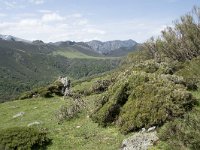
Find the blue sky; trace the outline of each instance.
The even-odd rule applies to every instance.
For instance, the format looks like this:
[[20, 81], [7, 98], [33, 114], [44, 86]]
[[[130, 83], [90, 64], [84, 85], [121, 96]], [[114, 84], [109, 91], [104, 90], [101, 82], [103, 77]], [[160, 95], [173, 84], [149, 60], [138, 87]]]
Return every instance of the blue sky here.
[[0, 0], [0, 34], [7, 34], [30, 40], [40, 39], [46, 42], [64, 41], [68, 40], [77, 41], [102, 40], [103, 41], [120, 39], [119, 40], [133, 39], [139, 42], [143, 42], [152, 36], [158, 36], [161, 30], [167, 26], [172, 25], [172, 21], [177, 19], [182, 15], [190, 11], [194, 5], [200, 6], [200, 0]]

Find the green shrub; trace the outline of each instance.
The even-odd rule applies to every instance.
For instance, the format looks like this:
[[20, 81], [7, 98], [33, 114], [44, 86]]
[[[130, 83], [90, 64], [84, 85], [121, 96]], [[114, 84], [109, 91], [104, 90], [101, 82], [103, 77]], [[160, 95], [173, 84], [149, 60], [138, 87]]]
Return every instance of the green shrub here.
[[157, 82], [153, 83], [145, 83], [138, 86], [133, 90], [126, 104], [125, 104], [121, 110], [120, 117], [119, 116], [118, 127], [119, 125], [121, 131], [125, 133], [143, 128], [143, 127], [148, 128], [155, 125], [159, 126], [166, 122], [167, 121], [177, 117], [181, 117], [186, 111], [191, 110], [195, 102], [195, 100], [193, 99], [191, 94], [182, 89], [177, 89], [170, 84], [166, 85], [168, 83], [162, 82]]
[[199, 70], [200, 62], [200, 57], [196, 57], [198, 58], [195, 58], [190, 61], [185, 62], [182, 66], [184, 66], [176, 72], [176, 76], [177, 75], [181, 76], [186, 80], [188, 89], [192, 90], [196, 90], [197, 88], [197, 86], [200, 82], [200, 68]]
[[45, 147], [46, 145], [51, 143], [51, 140], [47, 137], [47, 133], [43, 131], [39, 131], [39, 130], [35, 128], [23, 127], [13, 127], [15, 128], [11, 128], [5, 129], [0, 131], [0, 148], [3, 149], [8, 150], [6, 149], [13, 150], [18, 150], [18, 149], [22, 150], [37, 149], [41, 149]]
[[181, 65], [180, 67], [179, 64], [176, 62], [172, 62], [174, 63], [170, 62], [171, 63], [164, 62], [156, 62], [156, 60], [153, 59], [149, 60], [135, 64], [134, 63], [133, 70], [138, 71], [143, 71], [147, 73], [153, 73], [164, 74], [168, 74], [172, 75], [173, 74], [179, 69], [180, 69]]
[[77, 105], [65, 106], [64, 105], [60, 107], [60, 108], [56, 113], [56, 117], [58, 121], [58, 123], [60, 123], [64, 121], [64, 120], [68, 120], [73, 118], [77, 116], [77, 115], [80, 111], [79, 107]]
[[108, 92], [104, 93], [102, 97], [99, 101], [99, 107], [95, 110], [91, 116], [93, 120], [101, 125], [105, 126], [112, 123], [116, 124], [120, 128], [121, 132], [126, 133], [140, 129], [144, 127], [148, 128], [149, 127], [154, 125], [159, 126], [163, 125], [164, 123], [168, 121], [178, 117], [182, 117], [186, 112], [191, 110], [196, 103], [196, 99], [194, 99], [190, 93], [186, 91], [186, 88], [179, 79], [172, 75], [166, 75], [155, 73], [147, 73], [140, 71], [133, 71], [132, 74], [127, 75], [123, 73], [118, 77], [118, 81], [113, 86], [109, 87]]
[[152, 56], [153, 57], [158, 61], [167, 59], [166, 58], [166, 57], [172, 59], [170, 60], [174, 60], [182, 62], [193, 59], [194, 58], [199, 56], [200, 54], [200, 38], [199, 40], [200, 32], [199, 28], [200, 16], [200, 8], [194, 7], [194, 9], [189, 13], [181, 17], [180, 18], [179, 20], [174, 22], [174, 27], [167, 27], [162, 33], [161, 37], [160, 37], [155, 40], [152, 38], [143, 45], [145, 45], [145, 49], [147, 49]]
[[[93, 119], [95, 121], [99, 123], [104, 126], [106, 126], [108, 124], [113, 122], [117, 117], [120, 111], [121, 106], [123, 106], [127, 100], [128, 96], [128, 92], [127, 94], [128, 88], [127, 83], [122, 84], [124, 85], [117, 85], [117, 87], [114, 87], [113, 91], [113, 95], [111, 96], [109, 101], [106, 100], [108, 100], [107, 97], [101, 97], [103, 98], [101, 99], [106, 101], [101, 101], [103, 105], [104, 102], [104, 105], [91, 116]], [[115, 90], [116, 88], [116, 92]]]
[[38, 92], [39, 96], [46, 98], [48, 98], [52, 97], [52, 94], [50, 90], [49, 92], [49, 90], [45, 88], [39, 91]]
[[18, 98], [22, 100], [25, 99], [29, 99], [33, 97], [35, 95], [37, 95], [37, 91], [36, 91], [32, 90], [34, 91], [29, 91], [22, 94], [20, 94], [22, 95]]
[[198, 110], [193, 110], [193, 111], [185, 115], [183, 119], [176, 119], [167, 123], [160, 129], [158, 133], [160, 140], [164, 142], [168, 145], [169, 149], [173, 150], [180, 149], [184, 149], [199, 150], [200, 148], [200, 111]]
[[94, 93], [98, 94], [104, 92], [108, 89], [109, 85], [113, 82], [110, 80], [99, 80], [95, 82], [92, 86], [90, 90], [93, 94]]
[[82, 110], [84, 106], [85, 106], [84, 101], [79, 98], [74, 98], [76, 99], [68, 99], [68, 100], [67, 104], [61, 106], [57, 112], [56, 111], [55, 116], [58, 121], [58, 123], [62, 123], [65, 120], [69, 120], [78, 116], [78, 115]]
[[149, 53], [147, 50], [144, 50], [144, 46], [142, 45], [140, 45], [136, 51], [132, 52], [129, 53], [125, 59], [122, 59], [121, 65], [125, 65], [136, 64], [143, 62], [150, 59], [154, 59], [153, 58]]
[[63, 86], [63, 84], [61, 82], [57, 81], [47, 87], [48, 91], [50, 91], [50, 93], [53, 93], [59, 96], [63, 96], [62, 90]]
[[53, 97], [54, 94], [60, 96], [64, 95], [63, 94], [62, 92], [63, 84], [61, 82], [57, 81], [55, 81], [55, 82], [51, 84], [46, 87], [36, 88], [38, 89], [33, 89], [32, 91], [26, 92], [21, 95], [19, 99], [29, 99], [34, 97], [35, 96], [39, 96], [47, 98]]

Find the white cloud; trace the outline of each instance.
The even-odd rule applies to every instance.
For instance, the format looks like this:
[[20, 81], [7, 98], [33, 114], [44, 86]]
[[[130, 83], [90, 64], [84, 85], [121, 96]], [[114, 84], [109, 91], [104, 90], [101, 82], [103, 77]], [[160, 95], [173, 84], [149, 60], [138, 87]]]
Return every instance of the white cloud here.
[[123, 40], [128, 39], [133, 39], [139, 42], [143, 42], [152, 36], [156, 36], [160, 35], [160, 31], [166, 27], [166, 23], [164, 20], [159, 22], [154, 20], [136, 20], [119, 22], [115, 22], [95, 25], [90, 23], [88, 19], [84, 17], [77, 18], [76, 16], [71, 15], [63, 16], [55, 12], [40, 14], [38, 14], [38, 17], [30, 17], [27, 19], [19, 19], [18, 21], [4, 22], [0, 22], [0, 34], [9, 34], [20, 37], [25, 39], [30, 40], [40, 39], [46, 42], [64, 41], [68, 40], [81, 41], [87, 41], [95, 39], [104, 41], [109, 40], [119, 39]]
[[28, 27], [32, 27], [40, 25], [40, 22], [36, 19], [23, 19], [25, 20], [21, 20], [16, 24], [19, 26]]
[[96, 34], [104, 35], [106, 32], [102, 30], [91, 28], [87, 28], [89, 29], [83, 29], [83, 32], [89, 33]]
[[42, 0], [30, 0], [30, 2], [36, 4], [37, 5], [42, 4], [46, 1]]
[[45, 12], [41, 14], [40, 13], [36, 14], [39, 16], [28, 17], [28, 19], [19, 19], [7, 22], [5, 20], [4, 22], [0, 21], [0, 33], [3, 34], [7, 34], [23, 38], [29, 40], [33, 40], [40, 39], [46, 41], [44, 42], [64, 41], [68, 40], [81, 41], [90, 40], [95, 38], [99, 38], [105, 34], [107, 33], [103, 30], [90, 24], [88, 19], [83, 17], [81, 14], [77, 15], [71, 14], [72, 15], [63, 16], [56, 12]]
[[[163, 20], [145, 20], [139, 19], [123, 21], [122, 20], [118, 21], [114, 21], [102, 23], [91, 23], [91, 21], [81, 13], [75, 13], [64, 15], [59, 12], [60, 11], [55, 11], [47, 9], [41, 9], [34, 12], [28, 12], [23, 14], [21, 13], [9, 18], [9, 21], [6, 21], [8, 17], [3, 17], [7, 14], [0, 13], [0, 17], [2, 17], [0, 21], [0, 34], [9, 34], [23, 38], [28, 40], [39, 39], [43, 40], [47, 42], [54, 41], [66, 40], [85, 41], [96, 39], [105, 41], [108, 40], [120, 39], [122, 40], [129, 39], [133, 39], [139, 42], [143, 42], [150, 37], [159, 35], [161, 30], [165, 28], [167, 21]], [[10, 7], [17, 7], [17, 2], [21, 1], [22, 2], [26, 0], [11, 0], [4, 4]], [[28, 3], [40, 4], [45, 1], [35, 2], [37, 0], [28, 0]]]
[[0, 17], [3, 17], [8, 16], [6, 14], [2, 13], [0, 13]]
[[82, 16], [82, 14], [78, 13], [75, 13], [71, 15], [68, 17], [81, 18]]
[[14, 8], [17, 4], [17, 2], [13, 1], [8, 2], [10, 1], [4, 1], [4, 4], [9, 8]]
[[104, 41], [109, 40], [119, 39], [123, 40], [130, 39], [136, 40], [138, 42], [143, 42], [150, 38], [152, 36], [156, 36], [160, 35], [160, 31], [164, 29], [166, 26], [167, 25], [171, 25], [166, 23], [168, 21], [162, 20], [158, 20], [160, 21], [154, 20], [150, 20], [134, 19], [136, 20], [116, 22], [109, 23], [105, 23], [97, 26], [100, 28], [104, 31], [106, 32], [106, 36], [103, 35], [98, 38], [101, 38], [99, 39]]
[[0, 1], [3, 5], [2, 4], [3, 8], [5, 6], [6, 9], [19, 9], [26, 8], [30, 3], [36, 5], [37, 5], [45, 3], [45, 0], [0, 0]]
[[63, 19], [65, 18], [61, 16], [57, 13], [47, 13], [42, 16], [42, 21], [47, 22], [61, 21], [65, 20]]
[[5, 4], [6, 9], [10, 9], [21, 8], [25, 8], [26, 7], [25, 4], [20, 3], [21, 1], [12, 0], [10, 1], [3, 1], [4, 6]]
[[52, 11], [51, 10], [43, 9], [42, 10], [38, 10], [39, 13], [52, 13]]
[[81, 19], [77, 21], [76, 24], [79, 25], [87, 25], [88, 24], [88, 20], [86, 19]]

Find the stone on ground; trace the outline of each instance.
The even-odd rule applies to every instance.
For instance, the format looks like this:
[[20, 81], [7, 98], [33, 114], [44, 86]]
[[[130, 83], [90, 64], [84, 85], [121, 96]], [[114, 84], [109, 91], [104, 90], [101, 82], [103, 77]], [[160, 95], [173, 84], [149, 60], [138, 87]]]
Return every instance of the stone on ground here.
[[26, 112], [20, 112], [15, 115], [12, 117], [15, 118], [22, 117], [25, 113]]
[[155, 131], [153, 132], [146, 133], [142, 133], [140, 132], [135, 134], [127, 139], [125, 139], [122, 143], [121, 150], [146, 150], [150, 148], [157, 140], [158, 142], [157, 132]]

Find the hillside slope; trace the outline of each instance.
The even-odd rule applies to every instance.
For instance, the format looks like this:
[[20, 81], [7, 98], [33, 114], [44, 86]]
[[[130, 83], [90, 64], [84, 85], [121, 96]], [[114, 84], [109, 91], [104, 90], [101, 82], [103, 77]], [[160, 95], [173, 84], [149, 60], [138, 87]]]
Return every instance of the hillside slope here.
[[[85, 111], [81, 112], [76, 119], [73, 119], [60, 124], [56, 118], [56, 112], [58, 112], [61, 106], [66, 105], [66, 103], [69, 99], [64, 100], [59, 97], [54, 97], [56, 98], [46, 99], [38, 98], [30, 100], [17, 101], [13, 102], [7, 102], [0, 105], [0, 119], [2, 120], [0, 124], [0, 128], [4, 129], [12, 127], [27, 127], [28, 124], [35, 122], [39, 122], [40, 124], [34, 126], [37, 128], [44, 128], [48, 129], [49, 133], [49, 137], [53, 140], [53, 143], [46, 148], [50, 150], [71, 149], [78, 149], [85, 150], [89, 149], [100, 150], [98, 149], [114, 150], [119, 148], [121, 143], [125, 136], [120, 133], [114, 128], [108, 128], [106, 129], [99, 126], [95, 123], [89, 118], [87, 116], [87, 112]], [[89, 103], [93, 103], [93, 99], [97, 97], [94, 96], [86, 97], [84, 100]], [[25, 112], [24, 116], [17, 118], [12, 117], [19, 112]]]
[[101, 73], [115, 68], [118, 64], [120, 60], [114, 59], [104, 59], [100, 60], [99, 58], [101, 58], [100, 54], [94, 52], [90, 53], [90, 50], [82, 48], [75, 46], [60, 47], [40, 42], [28, 43], [12, 41], [0, 40], [0, 88], [0, 101], [5, 101], [13, 98], [23, 91], [29, 90], [35, 86], [39, 86], [44, 85], [48, 83], [57, 78], [61, 75], [66, 75], [76, 79], [79, 78], [89, 76], [95, 74]]
[[[29, 123], [39, 122], [39, 124], [34, 126], [38, 128], [44, 128], [48, 130], [49, 136], [52, 140], [52, 144], [46, 147], [49, 149], [55, 150], [60, 149], [79, 149], [83, 150], [90, 149], [103, 149], [110, 150], [119, 149], [123, 139], [132, 135], [133, 134], [124, 135], [120, 132], [126, 133], [134, 130], [135, 131], [141, 130], [142, 127], [150, 127], [155, 124], [160, 129], [159, 124], [165, 123], [158, 120], [162, 119], [162, 121], [174, 119], [180, 119], [186, 114], [191, 111], [191, 108], [196, 109], [200, 107], [195, 105], [190, 93], [183, 85], [182, 78], [174, 75], [166, 74], [169, 69], [168, 64], [158, 64], [151, 60], [149, 60], [139, 65], [127, 66], [104, 75], [74, 82], [72, 85], [72, 89], [74, 97], [66, 97], [66, 98], [55, 96], [52, 98], [41, 98], [41, 97], [10, 102], [0, 104], [0, 121], [1, 119], [0, 128], [4, 129], [12, 127], [26, 127]], [[79, 99], [84, 102], [81, 104], [80, 111], [71, 119], [65, 119], [60, 122], [56, 114], [60, 113], [63, 114], [66, 110], [62, 108], [69, 108], [74, 105], [75, 99]], [[192, 92], [194, 98], [200, 99], [200, 90]], [[192, 64], [186, 63], [179, 71], [183, 72]], [[161, 141], [157, 147], [165, 150], [164, 145]], [[16, 118], [12, 117], [21, 112], [25, 114]], [[199, 66], [198, 61], [192, 61], [191, 63], [195, 66]], [[140, 117], [134, 117], [135, 111], [139, 111]], [[124, 101], [128, 95], [131, 95], [126, 102]], [[121, 120], [116, 121], [117, 117], [121, 117]], [[103, 116], [108, 118], [102, 121]], [[170, 96], [174, 100], [170, 102]], [[129, 127], [133, 124], [135, 128]], [[127, 91], [134, 91], [134, 94]], [[121, 111], [116, 111], [119, 107]], [[166, 113], [168, 113], [168, 119], [166, 117]], [[164, 106], [166, 107], [166, 111], [164, 111]], [[112, 107], [110, 111], [106, 110]], [[112, 126], [116, 124], [119, 127]], [[136, 102], [135, 106], [131, 106]], [[126, 118], [126, 122], [122, 120]], [[114, 104], [118, 105], [112, 106]], [[133, 112], [133, 107], [135, 108]]]

